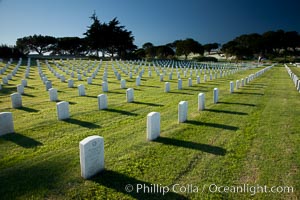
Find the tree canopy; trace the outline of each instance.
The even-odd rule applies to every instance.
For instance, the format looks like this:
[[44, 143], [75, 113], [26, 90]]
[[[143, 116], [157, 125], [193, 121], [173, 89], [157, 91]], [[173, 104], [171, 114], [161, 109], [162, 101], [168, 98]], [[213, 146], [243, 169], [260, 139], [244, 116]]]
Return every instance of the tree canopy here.
[[123, 57], [128, 53], [137, 48], [133, 43], [134, 42], [134, 38], [131, 31], [126, 30], [124, 26], [121, 26], [119, 21], [115, 18], [111, 20], [108, 24], [106, 23], [101, 23], [98, 19], [95, 13], [90, 17], [93, 22], [91, 26], [89, 26], [87, 31], [83, 34], [86, 36], [87, 44], [90, 49], [96, 52], [97, 56], [99, 55], [99, 51], [102, 51], [102, 55], [108, 54], [113, 57], [116, 55]]
[[35, 51], [36, 52], [40, 55], [42, 55], [47, 52], [51, 51], [56, 43], [56, 38], [55, 38], [51, 36], [33, 35], [34, 36], [29, 36], [17, 39], [16, 45], [23, 53], [27, 54], [31, 51]]
[[222, 52], [229, 56], [235, 55], [238, 59], [258, 57], [259, 56], [274, 57], [282, 55], [286, 56], [287, 55], [296, 55], [300, 53], [295, 49], [300, 46], [300, 35], [295, 31], [285, 32], [282, 30], [277, 31], [270, 31], [266, 32], [261, 35], [256, 33], [250, 34], [245, 34], [237, 37], [233, 40], [228, 42], [222, 46]]
[[179, 55], [184, 55], [185, 57], [186, 60], [187, 58], [187, 56], [191, 53], [198, 53], [202, 55], [204, 53], [204, 49], [202, 45], [198, 42], [193, 39], [189, 38], [188, 39], [182, 40], [178, 40], [174, 42], [174, 43], [176, 47], [176, 55], [181, 56]]

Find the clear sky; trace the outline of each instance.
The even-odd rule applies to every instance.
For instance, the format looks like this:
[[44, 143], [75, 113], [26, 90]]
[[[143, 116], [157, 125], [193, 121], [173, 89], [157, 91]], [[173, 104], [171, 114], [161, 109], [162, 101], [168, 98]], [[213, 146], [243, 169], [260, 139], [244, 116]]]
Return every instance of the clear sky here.
[[150, 42], [156, 45], [161, 45], [169, 43], [179, 39], [192, 38], [203, 44], [217, 42], [222, 44], [227, 42], [242, 34], [256, 33], [260, 34], [270, 30], [296, 31], [300, 33], [300, 0], [182, 0], [0, 0], [0, 44], [14, 45], [18, 38], [35, 34], [48, 35], [56, 37], [75, 36], [82, 37], [87, 28], [92, 22], [89, 17], [95, 12], [101, 22], [108, 22], [115, 17], [125, 26], [127, 30], [132, 31], [135, 38], [135, 44], [140, 47], [146, 42]]

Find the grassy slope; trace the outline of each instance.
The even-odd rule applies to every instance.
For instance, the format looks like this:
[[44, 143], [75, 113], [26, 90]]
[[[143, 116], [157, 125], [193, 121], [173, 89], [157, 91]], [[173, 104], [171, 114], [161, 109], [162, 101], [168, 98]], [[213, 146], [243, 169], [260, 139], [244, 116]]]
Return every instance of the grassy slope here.
[[[126, 78], [128, 87], [135, 87], [135, 103], [125, 103], [125, 91], [116, 80], [111, 70], [109, 70], [109, 90], [108, 94], [109, 109], [105, 111], [97, 111], [97, 95], [101, 93], [101, 80], [104, 64], [92, 85], [87, 85], [85, 81], [75, 81], [75, 85], [82, 83], [86, 85], [87, 97], [78, 97], [76, 88], [67, 88], [67, 83], [61, 83], [43, 66], [43, 71], [52, 82], [54, 87], [59, 89], [59, 99], [70, 102], [71, 119], [66, 121], [57, 121], [55, 103], [48, 100], [48, 94], [41, 85], [36, 67], [32, 67], [30, 77], [23, 99], [24, 109], [11, 109], [9, 96], [15, 89], [14, 85], [19, 84], [24, 74], [25, 66], [20, 70], [16, 78], [0, 92], [0, 110], [13, 112], [17, 134], [0, 137], [0, 195], [5, 198], [79, 198], [99, 198], [124, 199], [137, 198], [162, 199], [161, 195], [147, 195], [125, 192], [124, 188], [126, 184], [158, 184], [170, 186], [177, 183], [181, 185], [192, 184], [205, 191], [196, 193], [169, 193], [165, 198], [176, 199], [189, 198], [193, 199], [206, 198], [233, 198], [238, 199], [251, 197], [250, 194], [211, 194], [206, 186], [213, 183], [222, 185], [255, 184], [272, 186], [283, 185], [295, 186], [294, 194], [257, 194], [252, 198], [261, 199], [270, 199], [291, 198], [299, 196], [300, 183], [299, 170], [299, 135], [297, 131], [299, 127], [299, 95], [294, 89], [292, 83], [283, 67], [276, 67], [251, 83], [233, 94], [229, 94], [229, 81], [243, 78], [258, 69], [244, 71], [234, 75], [200, 84], [192, 87], [186, 87], [188, 78], [183, 78], [184, 91], [177, 91], [177, 81], [171, 81], [171, 93], [164, 93], [164, 83], [153, 72], [153, 77], [148, 78], [146, 71], [140, 87], [135, 86], [135, 80]], [[78, 142], [84, 138], [94, 134], [103, 136], [105, 140], [105, 172], [98, 175], [91, 180], [83, 180], [80, 175]], [[153, 110], [161, 113], [162, 125], [161, 138], [153, 142], [146, 142], [146, 115]], [[189, 122], [182, 124], [177, 124], [177, 105], [180, 100], [187, 100], [189, 104]], [[200, 91], [206, 94], [206, 111], [197, 112], [197, 95]], [[220, 103], [216, 105], [212, 104], [212, 91], [215, 86], [220, 88]]]

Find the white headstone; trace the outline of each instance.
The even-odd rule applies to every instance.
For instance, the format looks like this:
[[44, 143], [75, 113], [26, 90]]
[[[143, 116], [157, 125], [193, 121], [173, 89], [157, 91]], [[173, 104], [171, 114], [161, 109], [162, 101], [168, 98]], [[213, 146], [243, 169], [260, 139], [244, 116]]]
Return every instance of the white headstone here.
[[58, 100], [58, 96], [57, 89], [53, 88], [51, 88], [48, 90], [49, 92], [50, 101], [52, 101], [56, 102]]
[[46, 91], [48, 91], [51, 87], [52, 89], [52, 82], [50, 81], [46, 81], [45, 83]]
[[160, 74], [160, 81], [163, 82], [164, 80], [164, 75], [162, 74]]
[[102, 82], [102, 91], [104, 92], [108, 92], [108, 83], [106, 82]]
[[245, 82], [245, 84], [248, 84], [249, 83], [249, 79], [250, 78], [246, 77]]
[[241, 79], [241, 85], [243, 88], [245, 84], [244, 79]]
[[141, 82], [141, 79], [138, 75], [136, 78], [136, 86], [140, 86]]
[[197, 76], [197, 84], [200, 84], [200, 76]]
[[100, 110], [107, 109], [107, 95], [105, 94], [101, 94], [99, 95], [98, 96], [98, 109]]
[[79, 74], [77, 75], [78, 81], [80, 81], [82, 80], [81, 74]]
[[0, 136], [3, 135], [11, 133], [14, 133], [14, 128], [13, 117], [11, 112], [1, 112], [0, 115]]
[[103, 170], [104, 170], [104, 141], [103, 137], [97, 136], [90, 136], [80, 141], [79, 145], [80, 153], [80, 157], [81, 175], [84, 179], [88, 179], [95, 175]]
[[239, 89], [240, 83], [240, 81], [238, 80], [236, 80], [236, 89]]
[[181, 101], [178, 105], [178, 122], [181, 123], [186, 121], [187, 119], [188, 106], [188, 102], [186, 101]]
[[178, 79], [178, 90], [181, 90], [182, 88], [182, 80], [180, 79]]
[[151, 141], [152, 140], [154, 140], [160, 136], [160, 113], [156, 112], [152, 112], [147, 115], [147, 139]]
[[89, 77], [87, 79], [87, 84], [92, 84], [92, 79], [93, 78]]
[[203, 93], [199, 93], [198, 96], [198, 111], [201, 111], [205, 109], [205, 94]]
[[22, 106], [22, 98], [20, 93], [14, 93], [9, 96], [11, 96], [12, 108], [21, 108]]
[[208, 81], [207, 80], [207, 75], [204, 75], [204, 82]]
[[189, 78], [188, 81], [188, 87], [191, 87], [192, 85], [192, 78]]
[[117, 80], [121, 80], [121, 74], [118, 73], [117, 76]]
[[80, 84], [79, 86], [78, 84], [78, 88], [79, 96], [85, 96], [85, 89], [84, 85]]
[[170, 72], [169, 75], [169, 80], [172, 80], [172, 72]]
[[234, 82], [232, 81], [230, 81], [230, 93], [233, 93], [234, 91]]
[[171, 83], [167, 82], [165, 84], [165, 91], [166, 93], [170, 92], [170, 84]]
[[214, 88], [213, 93], [213, 101], [215, 105], [218, 101], [218, 94], [219, 96], [218, 92], [218, 88]]
[[68, 82], [68, 86], [69, 88], [73, 88], [74, 86], [74, 81], [71, 79], [69, 79]]
[[123, 79], [121, 81], [121, 88], [124, 89], [126, 88], [126, 81], [127, 80]]
[[128, 88], [126, 91], [126, 98], [128, 103], [135, 101], [134, 100], [134, 92], [133, 88]]
[[21, 83], [24, 87], [27, 87], [28, 83], [27, 85], [27, 80], [23, 79], [22, 78]]
[[18, 84], [20, 85], [17, 85], [17, 92], [21, 94], [24, 94], [24, 86], [22, 84]]
[[60, 102], [56, 104], [57, 108], [57, 112], [58, 120], [62, 120], [67, 119], [70, 117], [69, 112], [69, 102], [61, 101], [63, 102]]
[[2, 80], [3, 84], [8, 84], [8, 80], [7, 77], [3, 77]]
[[45, 83], [49, 80], [48, 79], [46, 76], [45, 76], [41, 77], [41, 78], [43, 82], [43, 84], [47, 84]]
[[66, 76], [62, 75], [60, 77], [61, 82], [65, 82], [65, 77]]

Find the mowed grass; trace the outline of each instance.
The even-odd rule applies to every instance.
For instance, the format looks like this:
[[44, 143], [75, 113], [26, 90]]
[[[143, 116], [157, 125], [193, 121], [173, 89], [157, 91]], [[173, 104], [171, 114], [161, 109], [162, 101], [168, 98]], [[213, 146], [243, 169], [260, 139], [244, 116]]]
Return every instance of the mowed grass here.
[[[169, 81], [167, 75], [164, 80], [171, 83], [171, 93], [164, 93], [164, 84], [152, 69], [152, 77], [148, 77], [147, 66], [140, 86], [135, 86], [135, 79], [130, 79], [122, 72], [122, 78], [126, 79], [126, 86], [134, 88], [135, 102], [126, 104], [126, 89], [120, 89], [120, 83], [116, 79], [111, 68], [111, 62], [103, 62], [102, 67], [92, 85], [87, 85], [86, 81], [75, 81], [74, 85], [85, 84], [86, 96], [79, 97], [77, 88], [68, 88], [66, 83], [62, 83], [49, 71], [44, 62], [41, 63], [43, 72], [59, 91], [58, 100], [70, 102], [71, 119], [58, 122], [56, 114], [56, 102], [49, 102], [49, 95], [41, 81], [35, 64], [31, 68], [30, 76], [23, 100], [23, 109], [12, 109], [9, 95], [16, 91], [16, 87], [24, 76], [26, 66], [22, 66], [15, 77], [0, 92], [0, 112], [13, 112], [16, 134], [0, 136], [0, 196], [4, 199], [251, 199], [295, 199], [300, 196], [300, 180], [299, 169], [300, 161], [299, 132], [300, 110], [299, 95], [283, 66], [276, 66], [244, 87], [229, 95], [229, 82], [244, 78], [264, 67], [241, 71], [235, 74], [203, 83], [203, 73], [201, 77], [201, 84], [196, 84], [195, 74], [193, 74], [193, 87], [187, 87], [188, 77], [184, 78], [181, 72], [184, 90], [177, 90], [176, 74], [173, 72], [173, 80]], [[86, 137], [93, 135], [104, 136], [105, 146], [105, 171], [87, 181], [80, 177], [79, 151], [79, 142]], [[212, 184], [220, 186], [237, 186], [245, 184], [251, 186], [293, 186], [293, 192], [269, 193], [258, 193], [254, 195], [253, 190], [246, 192], [213, 192]], [[146, 116], [151, 111], [161, 112], [161, 137], [152, 142], [146, 141]], [[99, 111], [97, 107], [97, 95], [102, 93], [102, 75], [106, 66], [108, 70], [108, 109]], [[188, 119], [187, 123], [177, 124], [177, 105], [182, 100], [188, 101]], [[205, 93], [206, 111], [197, 112], [197, 99], [200, 92]], [[162, 187], [167, 186], [171, 189], [165, 196], [153, 190], [154, 183]], [[212, 95], [214, 87], [218, 87], [220, 91], [218, 104], [213, 104]], [[136, 190], [137, 183], [153, 189], [148, 191]], [[132, 184], [135, 190], [127, 193], [124, 187], [128, 184]], [[60, 73], [66, 74], [51, 63], [52, 67]], [[171, 191], [175, 183], [182, 187], [176, 187], [176, 191]], [[114, 61], [114, 67], [120, 71]], [[13, 64], [6, 74], [13, 69]]]

